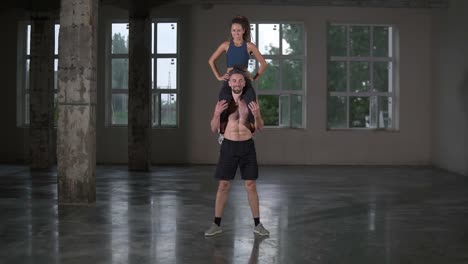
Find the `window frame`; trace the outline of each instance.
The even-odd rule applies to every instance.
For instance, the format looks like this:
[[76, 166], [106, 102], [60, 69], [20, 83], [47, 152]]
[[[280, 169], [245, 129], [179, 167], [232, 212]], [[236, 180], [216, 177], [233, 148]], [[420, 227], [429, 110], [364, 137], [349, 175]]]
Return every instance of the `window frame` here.
[[[151, 18], [151, 41], [152, 45], [151, 50], [151, 66], [152, 70], [151, 75], [155, 77], [150, 79], [151, 99], [151, 129], [179, 128], [180, 122], [180, 88], [180, 77], [179, 79], [180, 71], [180, 18]], [[112, 124], [112, 94], [126, 94], [128, 99], [128, 89], [112, 89], [112, 59], [129, 59], [129, 52], [116, 54], [112, 53], [112, 25], [120, 23], [129, 25], [130, 21], [126, 19], [114, 19], [107, 23], [106, 24], [106, 32], [110, 32], [106, 36], [106, 64], [108, 66], [105, 72], [106, 92], [105, 98], [106, 104], [105, 119], [106, 127], [128, 127], [128, 120], [126, 124]], [[176, 53], [166, 54], [157, 54], [157, 23], [177, 23], [177, 44]], [[157, 82], [157, 58], [176, 58], [177, 62], [176, 69], [177, 74], [176, 79], [176, 89], [158, 89], [154, 88]], [[176, 94], [176, 125], [161, 125], [161, 104], [158, 104], [158, 125], [154, 125], [153, 121], [155, 116], [153, 99], [155, 94], [158, 96], [159, 102], [161, 102], [161, 94]]]
[[[304, 21], [254, 21], [250, 25], [255, 25], [255, 31], [252, 35], [252, 42], [260, 49], [258, 45], [259, 36], [260, 32], [259, 27], [260, 24], [275, 25], [279, 25], [279, 43], [278, 48], [280, 52], [274, 55], [262, 54], [265, 60], [275, 60], [279, 62], [278, 71], [278, 82], [279, 84], [278, 89], [267, 90], [259, 89], [259, 80], [255, 81], [254, 83], [257, 96], [268, 95], [278, 96], [278, 126], [265, 125], [265, 128], [299, 129], [307, 129], [307, 86], [306, 79], [307, 68], [306, 29]], [[298, 24], [302, 26], [303, 48], [301, 55], [289, 55], [282, 54], [283, 48], [283, 30], [281, 26], [285, 24]], [[283, 62], [289, 60], [302, 60], [302, 90], [287, 90], [283, 88], [284, 78]], [[292, 101], [292, 95], [297, 95], [302, 96], [302, 118], [300, 127], [292, 127], [292, 113], [291, 109]], [[282, 116], [282, 110], [281, 97], [286, 95], [288, 98], [288, 104], [289, 122], [287, 125], [281, 124]], [[255, 59], [255, 70], [258, 70], [259, 66], [259, 62]]]
[[26, 109], [26, 97], [29, 92], [27, 88], [26, 78], [28, 69], [27, 66], [27, 61], [30, 60], [30, 55], [27, 50], [27, 43], [31, 36], [30, 31], [28, 33], [28, 28], [31, 24], [30, 21], [20, 21], [18, 27], [18, 41], [17, 72], [17, 114], [16, 119], [18, 127], [29, 127], [29, 122], [27, 122]]
[[[352, 130], [374, 130], [399, 131], [399, 108], [398, 57], [398, 31], [395, 25], [391, 24], [365, 23], [353, 23], [331, 22], [328, 23], [326, 32], [327, 36], [326, 44], [327, 44], [326, 88], [327, 92], [327, 98], [326, 125], [327, 131]], [[378, 98], [383, 97], [391, 98], [392, 104], [391, 114], [392, 114], [392, 127], [365, 127], [350, 127], [350, 97], [368, 97], [370, 103], [371, 97], [377, 97], [376, 107], [378, 112], [379, 106], [379, 102]], [[350, 27], [354, 26], [365, 26], [370, 28], [369, 37], [369, 56], [350, 56]], [[358, 92], [350, 91], [350, 62], [369, 62], [369, 75], [370, 83], [368, 91]], [[329, 123], [328, 106], [330, 97], [346, 97], [346, 127], [330, 127]], [[346, 56], [331, 56], [328, 46], [328, 36], [330, 26], [346, 26]], [[328, 78], [329, 72], [328, 67], [331, 62], [344, 62], [346, 65], [346, 91], [329, 91], [328, 82]], [[385, 92], [376, 91], [372, 91], [374, 84], [374, 62], [386, 62], [391, 63], [391, 76], [389, 79], [389, 91]], [[389, 34], [389, 45], [388, 49], [389, 55], [386, 57], [377, 57], [373, 56], [374, 27], [386, 27], [391, 28], [391, 34]], [[369, 123], [371, 123], [372, 114], [371, 107], [369, 104]], [[379, 123], [379, 118], [377, 118], [376, 123]]]
[[[154, 46], [151, 48], [155, 49], [151, 52], [151, 56], [153, 67], [153, 72], [154, 80], [152, 80], [153, 83], [151, 89], [151, 93], [152, 109], [155, 108], [153, 99], [156, 94], [158, 97], [158, 125], [154, 125], [154, 114], [153, 110], [152, 110], [151, 121], [152, 128], [179, 128], [180, 122], [180, 88], [180, 83], [180, 19], [174, 18], [154, 18], [151, 22], [154, 27], [152, 33], [153, 34]], [[176, 89], [156, 89], [157, 81], [157, 59], [161, 58], [165, 58], [169, 59], [176, 58]], [[158, 44], [157, 41], [157, 23], [177, 23], [176, 42], [176, 53], [170, 53], [158, 54], [157, 51]], [[161, 122], [162, 117], [161, 112], [161, 94], [176, 94], [176, 125], [162, 125]]]
[[[29, 20], [24, 20], [18, 22], [17, 51], [18, 49], [17, 62], [17, 69], [16, 73], [17, 87], [16, 121], [17, 127], [26, 128], [30, 127], [30, 119], [28, 107], [26, 103], [26, 99], [30, 92], [28, 80], [26, 80], [26, 76], [29, 76], [31, 55], [30, 52], [30, 45], [28, 48], [28, 39], [31, 43], [32, 33], [32, 22]], [[54, 42], [53, 63], [52, 69], [54, 73], [54, 109], [57, 111], [56, 99], [58, 94], [58, 76], [55, 76], [55, 61], [57, 61], [57, 66], [58, 68], [58, 38], [56, 44], [55, 40], [57, 25], [60, 30], [60, 23], [56, 21], [54, 23]], [[54, 127], [57, 127], [56, 119], [54, 119]], [[29, 60], [29, 66], [27, 65]], [[57, 53], [55, 53], [56, 49]]]
[[[106, 32], [109, 32], [106, 35], [106, 50], [105, 65], [107, 65], [105, 72], [105, 85], [106, 89], [105, 98], [105, 121], [106, 127], [128, 127], [128, 117], [127, 120], [127, 124], [113, 124], [112, 119], [113, 112], [112, 109], [112, 96], [115, 94], [127, 94], [127, 102], [128, 100], [128, 89], [112, 89], [112, 59], [129, 59], [129, 53], [127, 52], [126, 54], [120, 53], [116, 54], [112, 53], [112, 41], [113, 35], [112, 28], [113, 24], [125, 24], [129, 25], [129, 21], [125, 19], [111, 19], [110, 23], [106, 23]], [[128, 107], [127, 112], [128, 114]]]

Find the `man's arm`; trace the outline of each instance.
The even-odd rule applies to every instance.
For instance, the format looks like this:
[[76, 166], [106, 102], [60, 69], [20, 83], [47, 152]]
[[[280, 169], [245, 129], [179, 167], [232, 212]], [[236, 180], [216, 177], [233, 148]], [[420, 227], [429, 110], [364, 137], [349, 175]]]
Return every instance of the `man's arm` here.
[[264, 122], [262, 118], [260, 108], [256, 101], [252, 101], [248, 106], [252, 113], [254, 117], [255, 127], [256, 130], [261, 130], [264, 126]]
[[228, 104], [225, 99], [220, 101], [218, 101], [215, 107], [214, 113], [210, 123], [212, 132], [215, 133], [219, 130], [220, 126], [220, 116], [223, 111], [228, 108]]

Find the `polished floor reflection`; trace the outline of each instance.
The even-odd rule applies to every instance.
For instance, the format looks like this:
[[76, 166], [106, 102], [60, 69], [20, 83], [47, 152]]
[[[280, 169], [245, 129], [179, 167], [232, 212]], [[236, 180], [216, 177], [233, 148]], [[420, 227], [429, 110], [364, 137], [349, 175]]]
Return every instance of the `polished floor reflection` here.
[[285, 166], [265, 166], [260, 169], [261, 178], [258, 182], [262, 221], [271, 233], [270, 237], [260, 238], [252, 234], [253, 223], [242, 183], [238, 178], [231, 191], [223, 220], [225, 233], [208, 239], [203, 234], [212, 221], [216, 183], [212, 177], [214, 166], [154, 167], [151, 173], [129, 173], [126, 166], [99, 166], [97, 170], [97, 203], [86, 206], [57, 206], [56, 172], [30, 172], [26, 166], [0, 165], [0, 197], [1, 221], [0, 263], [72, 263], [87, 264], [110, 263], [329, 263], [425, 263], [468, 263], [468, 177], [429, 168], [419, 167]]

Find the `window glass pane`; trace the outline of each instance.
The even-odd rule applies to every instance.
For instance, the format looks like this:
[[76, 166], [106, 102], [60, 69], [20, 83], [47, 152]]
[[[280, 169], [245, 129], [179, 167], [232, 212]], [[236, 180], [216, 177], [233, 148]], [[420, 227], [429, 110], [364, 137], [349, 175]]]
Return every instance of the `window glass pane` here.
[[28, 59], [26, 60], [26, 64], [25, 81], [25, 89], [28, 90], [29, 90], [29, 83], [30, 67], [30, 59]]
[[177, 123], [177, 94], [161, 94], [161, 125], [176, 125]]
[[367, 91], [369, 89], [370, 83], [369, 63], [367, 62], [350, 62], [350, 91], [359, 92]]
[[346, 100], [347, 101], [345, 96], [329, 96], [328, 99], [327, 109], [328, 119], [328, 127], [331, 128], [347, 128], [346, 122], [347, 104]]
[[328, 29], [328, 52], [329, 56], [345, 56], [347, 55], [346, 36], [346, 26], [342, 25], [330, 25]]
[[278, 85], [279, 67], [279, 61], [277, 60], [266, 59], [267, 67], [260, 78], [259, 79], [258, 89], [261, 90], [275, 90], [279, 89]]
[[392, 99], [393, 98], [389, 97], [379, 96], [381, 97], [378, 97], [379, 102], [378, 103], [379, 107], [378, 114], [378, 118], [379, 122], [378, 127], [381, 128], [390, 128], [393, 126], [392, 117]]
[[259, 24], [259, 39], [258, 48], [261, 54], [264, 55], [274, 55], [279, 54], [279, 24]]
[[370, 99], [370, 115], [368, 119], [369, 120], [366, 120], [368, 125], [366, 125], [366, 127], [373, 128], [377, 128], [378, 122], [378, 115], [377, 100], [377, 96], [371, 96]]
[[58, 55], [58, 51], [59, 39], [59, 34], [60, 26], [59, 24], [55, 24], [55, 35], [54, 50], [55, 48], [54, 54], [57, 55]]
[[154, 43], [155, 37], [154, 39], [155, 31], [155, 23], [152, 23], [151, 26], [151, 35], [152, 33], [151, 38], [151, 54], [154, 54]]
[[370, 30], [369, 26], [351, 26], [350, 29], [350, 56], [369, 56], [370, 54]]
[[291, 126], [294, 128], [301, 128], [303, 127], [302, 122], [302, 108], [303, 110], [302, 103], [302, 96], [300, 95], [291, 95]]
[[[287, 95], [281, 95], [280, 98], [280, 126], [285, 126], [289, 127], [290, 125], [290, 103], [289, 96]], [[261, 111], [263, 116], [263, 108]]]
[[345, 91], [347, 90], [346, 81], [347, 71], [346, 66], [346, 62], [342, 61], [329, 61], [328, 66], [327, 84], [329, 92], [336, 91]]
[[302, 60], [294, 60], [290, 59], [292, 60], [284, 60], [283, 63], [283, 75], [282, 73], [283, 79], [282, 77], [283, 81], [282, 89], [285, 90], [302, 90], [303, 86], [302, 82], [303, 76], [302, 77], [303, 69], [303, 65]]
[[154, 58], [152, 58], [151, 61], [151, 85], [152, 89], [155, 89], [154, 84], [155, 84], [154, 79]]
[[54, 59], [54, 90], [56, 91], [58, 88], [58, 59]]
[[31, 25], [27, 25], [26, 40], [26, 54], [29, 55], [30, 55], [30, 48], [31, 32]]
[[30, 106], [29, 93], [26, 93], [25, 96], [25, 106], [24, 108], [25, 110], [24, 114], [25, 118], [25, 124], [29, 124], [30, 122]]
[[279, 124], [279, 96], [275, 95], [259, 95], [258, 98], [262, 115], [262, 117], [266, 126], [278, 126]]
[[369, 127], [369, 97], [350, 97], [350, 115], [349, 126], [350, 128]]
[[152, 97], [152, 122], [153, 126], [158, 126], [159, 124], [159, 94], [153, 94]]
[[112, 59], [112, 89], [128, 89], [128, 59]]
[[157, 59], [157, 81], [156, 79], [158, 89], [176, 89], [177, 87], [177, 59], [175, 58], [163, 58], [161, 59]]
[[112, 26], [112, 53], [115, 54], [124, 54], [128, 53], [128, 38], [129, 34], [128, 25], [127, 23], [113, 23]]
[[257, 40], [256, 31], [257, 25], [255, 24], [250, 24], [251, 34], [251, 42], [252, 42], [257, 45]]
[[160, 54], [173, 54], [177, 53], [177, 23], [157, 23], [157, 53]]
[[126, 94], [112, 94], [112, 124], [122, 125], [126, 125], [128, 122], [128, 95]]
[[392, 63], [390, 62], [374, 62], [373, 75], [374, 82], [373, 83], [374, 88], [373, 86], [374, 91], [385, 92], [390, 92], [392, 87], [391, 83], [392, 67]]
[[303, 28], [302, 24], [282, 24], [282, 55], [298, 55], [303, 54]]
[[373, 32], [373, 56], [380, 57], [388, 57], [390, 56], [389, 51], [389, 27], [375, 26]]

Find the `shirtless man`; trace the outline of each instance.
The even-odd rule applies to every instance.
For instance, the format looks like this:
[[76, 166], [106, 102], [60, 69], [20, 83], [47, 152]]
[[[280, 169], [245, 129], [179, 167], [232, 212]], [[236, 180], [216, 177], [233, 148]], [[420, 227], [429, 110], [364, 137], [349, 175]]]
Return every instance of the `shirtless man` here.
[[[220, 116], [227, 108], [228, 114], [228, 122], [225, 129], [224, 138], [221, 144], [220, 156], [216, 170], [215, 178], [219, 180], [215, 206], [215, 215], [214, 222], [209, 229], [205, 232], [205, 236], [213, 236], [222, 232], [221, 223], [221, 219], [225, 203], [226, 203], [231, 183], [235, 176], [237, 167], [240, 167], [241, 174], [248, 195], [248, 199], [255, 225], [253, 232], [258, 235], [265, 236], [269, 235], [269, 231], [265, 229], [260, 222], [259, 207], [259, 200], [256, 188], [256, 180], [258, 177], [258, 168], [255, 147], [252, 137], [255, 130], [263, 128], [264, 124], [258, 104], [254, 101], [250, 102], [248, 106], [242, 98], [242, 92], [245, 85], [245, 72], [239, 69], [235, 68], [229, 74], [229, 86], [231, 87], [233, 99], [229, 106], [225, 99], [217, 102], [211, 122], [211, 129], [215, 134], [220, 128]], [[254, 123], [248, 123], [249, 108], [254, 117]]]

